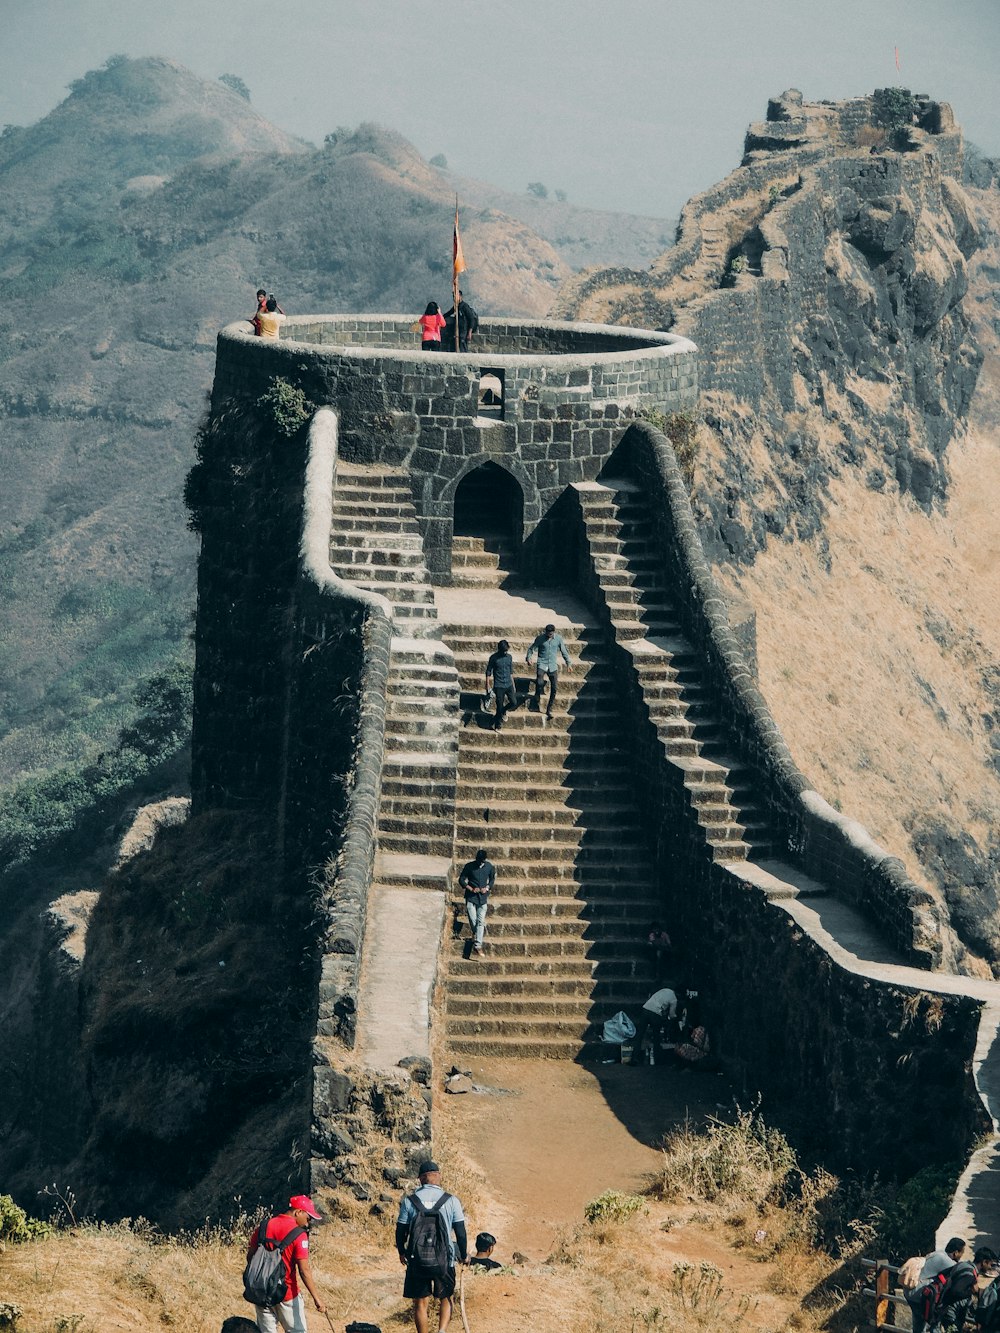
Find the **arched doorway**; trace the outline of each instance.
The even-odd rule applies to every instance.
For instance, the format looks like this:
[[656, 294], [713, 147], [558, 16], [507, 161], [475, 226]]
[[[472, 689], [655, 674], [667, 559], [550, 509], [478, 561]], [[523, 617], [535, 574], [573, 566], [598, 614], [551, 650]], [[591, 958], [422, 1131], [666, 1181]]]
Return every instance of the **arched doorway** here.
[[468, 473], [457, 486], [454, 502], [452, 565], [452, 582], [464, 586], [500, 586], [516, 567], [523, 528], [523, 494], [517, 479], [494, 462], [486, 462]]

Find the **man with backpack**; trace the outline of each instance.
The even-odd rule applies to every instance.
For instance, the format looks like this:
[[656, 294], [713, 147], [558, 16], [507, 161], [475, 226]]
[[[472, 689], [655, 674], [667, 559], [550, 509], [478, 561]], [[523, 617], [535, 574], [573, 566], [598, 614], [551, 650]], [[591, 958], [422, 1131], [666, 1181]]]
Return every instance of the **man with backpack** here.
[[308, 1236], [311, 1220], [322, 1220], [312, 1201], [307, 1195], [295, 1195], [290, 1198], [287, 1211], [264, 1219], [251, 1234], [244, 1277], [244, 1297], [255, 1305], [257, 1325], [260, 1333], [279, 1333], [279, 1324], [284, 1333], [307, 1333], [303, 1300], [299, 1290], [299, 1279], [309, 1293], [318, 1312], [324, 1315], [325, 1307], [314, 1286], [308, 1255]]
[[433, 1297], [439, 1300], [439, 1330], [445, 1330], [451, 1319], [456, 1278], [456, 1259], [464, 1265], [467, 1261], [467, 1235], [463, 1209], [457, 1197], [446, 1193], [440, 1185], [440, 1168], [435, 1161], [424, 1161], [419, 1168], [419, 1187], [402, 1198], [396, 1226], [395, 1241], [401, 1263], [406, 1269], [402, 1296], [413, 1300], [414, 1323], [418, 1333], [429, 1333], [429, 1301]]
[[[955, 1237], [949, 1240], [943, 1250], [934, 1252], [925, 1259], [915, 1288], [906, 1297], [911, 1310], [913, 1333], [924, 1333], [925, 1327], [935, 1327], [941, 1320], [941, 1301], [951, 1275], [959, 1264], [966, 1247], [963, 1239]], [[975, 1283], [975, 1268], [971, 1263], [962, 1266], [972, 1270], [971, 1290]]]

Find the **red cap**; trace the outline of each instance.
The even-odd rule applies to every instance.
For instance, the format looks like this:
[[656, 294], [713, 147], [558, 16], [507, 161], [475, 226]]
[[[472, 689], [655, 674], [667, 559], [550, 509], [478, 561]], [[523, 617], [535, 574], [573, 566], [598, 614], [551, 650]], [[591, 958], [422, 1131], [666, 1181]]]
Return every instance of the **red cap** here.
[[317, 1221], [322, 1220], [311, 1199], [305, 1195], [297, 1195], [291, 1197], [289, 1201], [289, 1209], [292, 1211], [303, 1211], [310, 1217]]

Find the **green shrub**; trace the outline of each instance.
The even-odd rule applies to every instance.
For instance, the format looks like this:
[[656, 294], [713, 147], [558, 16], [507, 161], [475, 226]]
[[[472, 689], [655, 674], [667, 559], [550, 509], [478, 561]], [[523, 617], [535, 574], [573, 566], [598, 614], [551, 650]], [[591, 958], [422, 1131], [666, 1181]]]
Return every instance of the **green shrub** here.
[[258, 409], [270, 418], [276, 431], [283, 436], [291, 437], [306, 424], [315, 409], [307, 399], [304, 391], [281, 377], [275, 377], [270, 382], [266, 392], [257, 399]]
[[69, 765], [39, 777], [27, 779], [9, 790], [0, 800], [0, 871], [22, 864], [35, 852], [67, 835], [90, 828], [91, 821], [99, 823], [110, 802], [181, 749], [190, 731], [191, 667], [187, 662], [177, 662], [145, 681], [135, 693], [140, 715], [121, 731], [116, 747], [90, 764]]
[[887, 1252], [902, 1259], [912, 1254], [922, 1254], [933, 1248], [936, 1230], [948, 1211], [962, 1168], [958, 1163], [925, 1167], [899, 1189], [893, 1202], [885, 1211], [879, 1226], [879, 1239]]
[[46, 1238], [51, 1234], [52, 1228], [47, 1222], [30, 1217], [20, 1206], [15, 1203], [10, 1195], [0, 1195], [0, 1242], [16, 1244]]
[[593, 1224], [613, 1222], [623, 1222], [644, 1207], [644, 1199], [640, 1196], [609, 1189], [587, 1203], [584, 1208], [584, 1215], [587, 1222]]
[[649, 407], [642, 409], [640, 415], [663, 434], [670, 441], [683, 476], [689, 488], [693, 482], [695, 465], [700, 447], [699, 417], [692, 411], [683, 411], [666, 414], [660, 409]]

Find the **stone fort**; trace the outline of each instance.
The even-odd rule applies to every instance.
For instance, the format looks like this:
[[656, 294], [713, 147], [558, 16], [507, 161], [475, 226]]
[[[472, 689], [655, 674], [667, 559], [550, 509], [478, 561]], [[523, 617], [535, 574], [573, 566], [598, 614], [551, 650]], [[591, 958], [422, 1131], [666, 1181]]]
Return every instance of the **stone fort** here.
[[[262, 801], [273, 815], [290, 872], [322, 877], [325, 937], [316, 982], [312, 1145], [314, 1188], [336, 1186], [349, 1151], [357, 1070], [390, 1072], [409, 1057], [480, 1055], [588, 1059], [610, 1014], [642, 1002], [657, 981], [643, 943], [651, 920], [667, 921], [685, 968], [698, 977], [720, 1054], [747, 1086], [803, 1107], [821, 1102], [831, 1113], [813, 1122], [814, 1146], [861, 1163], [905, 1139], [913, 1163], [965, 1151], [983, 1116], [967, 1085], [979, 1010], [968, 980], [931, 975], [937, 941], [924, 896], [860, 827], [835, 812], [798, 772], [755, 685], [752, 624], [738, 607], [731, 617], [701, 550], [682, 473], [662, 425], [698, 406], [698, 349], [672, 334], [585, 324], [486, 320], [470, 354], [413, 352], [408, 320], [388, 315], [289, 319], [280, 342], [257, 340], [236, 324], [220, 333], [211, 425], [203, 441], [198, 511], [201, 534], [193, 776], [196, 811]], [[555, 718], [520, 708], [497, 735], [480, 709], [485, 661], [501, 636], [512, 642], [522, 694], [531, 676], [524, 651], [547, 621], [558, 625], [574, 663], [562, 676]], [[484, 845], [499, 873], [483, 959], [451, 927], [458, 868]], [[930, 1069], [958, 1116], [914, 1126], [905, 1110]], [[275, 380], [303, 394], [309, 419], [290, 423], [260, 405]], [[844, 952], [837, 935], [881, 940], [874, 962]], [[933, 1004], [933, 1025], [914, 1018]], [[861, 1068], [869, 1096], [855, 1096]]]
[[[322, 901], [310, 1091], [312, 1189], [348, 1187], [372, 1082], [416, 1078], [421, 1114], [405, 1137], [409, 1168], [431, 1144], [431, 1070], [463, 1056], [590, 1060], [607, 1016], [643, 1002], [658, 980], [644, 943], [651, 922], [667, 923], [685, 974], [698, 980], [716, 1050], [739, 1087], [798, 1113], [802, 1146], [832, 1161], [911, 1174], [926, 1163], [964, 1159], [989, 1123], [988, 1058], [1000, 1017], [993, 983], [942, 975], [940, 929], [931, 900], [860, 826], [835, 812], [797, 769], [756, 684], [753, 615], [723, 599], [704, 554], [672, 437], [690, 426], [707, 368], [689, 337], [598, 323], [485, 319], [469, 353], [415, 351], [409, 318], [390, 314], [289, 318], [278, 342], [256, 339], [237, 323], [220, 332], [210, 422], [202, 438], [191, 503], [201, 535], [193, 755], [194, 810], [262, 806], [275, 826], [286, 870]], [[555, 623], [570, 649], [554, 718], [520, 707], [497, 735], [480, 707], [486, 660], [500, 638], [510, 640], [522, 697], [532, 677], [524, 652], [546, 622]], [[499, 868], [483, 958], [472, 957], [460, 914], [457, 869], [482, 845]], [[966, 1181], [946, 1226], [989, 1235]], [[992, 1171], [995, 1138], [968, 1171]]]

